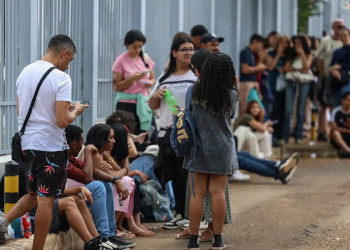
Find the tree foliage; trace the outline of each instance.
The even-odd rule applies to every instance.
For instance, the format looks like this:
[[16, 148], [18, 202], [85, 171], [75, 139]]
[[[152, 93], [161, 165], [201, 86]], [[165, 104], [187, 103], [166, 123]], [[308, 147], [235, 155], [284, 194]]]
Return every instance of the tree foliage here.
[[298, 32], [308, 33], [308, 21], [309, 17], [320, 14], [318, 6], [318, 3], [322, 1], [323, 0], [298, 0]]

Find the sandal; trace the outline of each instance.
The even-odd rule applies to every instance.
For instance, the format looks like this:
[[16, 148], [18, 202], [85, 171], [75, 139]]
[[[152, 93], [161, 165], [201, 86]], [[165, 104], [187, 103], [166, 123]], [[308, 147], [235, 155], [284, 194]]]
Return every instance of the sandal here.
[[128, 240], [132, 239], [136, 237], [135, 234], [132, 233], [128, 231], [123, 231], [121, 232], [116, 234], [116, 236], [126, 240]]
[[[199, 240], [201, 242], [205, 242], [212, 241], [213, 239], [213, 232], [208, 228], [200, 235]], [[203, 235], [206, 233], [204, 232], [209, 232], [210, 234], [210, 236]]]
[[186, 239], [190, 238], [189, 231], [187, 227], [186, 229], [184, 229], [181, 233], [177, 234], [175, 234], [175, 239]]
[[138, 233], [135, 233], [136, 237], [150, 237], [154, 236], [154, 234], [149, 232], [143, 231], [142, 231]]

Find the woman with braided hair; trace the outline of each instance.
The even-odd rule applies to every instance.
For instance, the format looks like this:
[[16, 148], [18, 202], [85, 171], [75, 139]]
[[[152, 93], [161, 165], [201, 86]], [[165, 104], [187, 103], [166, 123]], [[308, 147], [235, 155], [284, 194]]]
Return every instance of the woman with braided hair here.
[[[202, 218], [204, 199], [208, 190], [211, 198], [214, 241], [212, 245], [212, 249], [223, 249], [227, 246], [223, 243], [221, 235], [225, 218], [225, 191], [228, 175], [232, 175], [238, 166], [234, 141], [231, 126], [231, 120], [236, 109], [237, 95], [237, 79], [233, 63], [229, 56], [223, 53], [219, 52], [211, 55], [206, 59], [201, 72], [199, 80], [194, 87], [192, 100], [193, 110], [192, 115], [195, 123], [196, 143], [197, 148], [194, 163], [194, 186], [195, 196], [191, 195], [189, 219], [190, 217], [190, 222], [189, 226], [190, 236], [189, 243], [186, 249], [199, 249], [198, 237], [200, 222]], [[184, 168], [189, 170], [189, 159], [185, 158], [184, 163]]]

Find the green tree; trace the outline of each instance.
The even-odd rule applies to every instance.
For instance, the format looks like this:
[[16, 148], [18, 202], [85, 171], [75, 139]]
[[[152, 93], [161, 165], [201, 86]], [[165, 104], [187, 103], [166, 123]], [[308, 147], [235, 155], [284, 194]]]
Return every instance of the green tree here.
[[298, 0], [298, 32], [308, 33], [308, 21], [309, 17], [320, 14], [318, 6], [318, 3], [322, 0]]

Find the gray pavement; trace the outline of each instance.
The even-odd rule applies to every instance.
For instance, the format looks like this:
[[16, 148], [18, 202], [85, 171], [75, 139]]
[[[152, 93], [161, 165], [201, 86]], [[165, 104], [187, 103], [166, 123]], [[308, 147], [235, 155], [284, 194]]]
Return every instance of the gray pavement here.
[[[349, 240], [350, 236], [346, 236], [343, 232], [349, 232], [350, 226], [345, 222], [350, 220], [350, 193], [348, 189], [350, 185], [350, 173], [349, 160], [329, 159], [309, 159], [305, 158], [301, 161], [294, 177], [288, 185], [283, 185], [278, 181], [269, 178], [253, 175], [250, 181], [243, 183], [234, 182], [229, 184], [233, 224], [224, 226], [224, 239], [227, 245], [227, 249], [350, 249]], [[174, 240], [174, 234], [182, 230], [161, 230], [162, 223], [153, 223], [146, 226], [156, 226], [156, 236], [149, 238], [136, 238], [137, 249], [185, 249], [188, 240]], [[209, 249], [211, 243], [201, 243], [201, 249]], [[339, 225], [343, 226], [340, 231], [336, 229]]]

